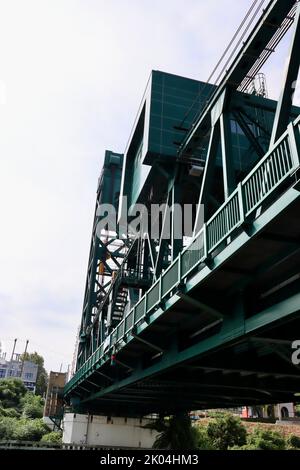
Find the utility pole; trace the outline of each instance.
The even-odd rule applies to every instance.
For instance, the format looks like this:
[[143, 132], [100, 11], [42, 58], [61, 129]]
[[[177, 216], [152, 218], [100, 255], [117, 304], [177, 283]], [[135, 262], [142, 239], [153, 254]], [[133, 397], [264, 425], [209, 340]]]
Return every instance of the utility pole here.
[[6, 370], [6, 374], [5, 377], [7, 377], [12, 363], [15, 350], [17, 341], [17, 337], [15, 340], [14, 338], [14, 343], [12, 351], [11, 358], [8, 364], [8, 366]]
[[24, 370], [24, 365], [25, 357], [27, 352], [27, 348], [28, 346], [29, 340], [26, 340], [25, 350], [24, 350], [22, 363], [20, 375], [20, 378], [22, 378], [23, 368]]

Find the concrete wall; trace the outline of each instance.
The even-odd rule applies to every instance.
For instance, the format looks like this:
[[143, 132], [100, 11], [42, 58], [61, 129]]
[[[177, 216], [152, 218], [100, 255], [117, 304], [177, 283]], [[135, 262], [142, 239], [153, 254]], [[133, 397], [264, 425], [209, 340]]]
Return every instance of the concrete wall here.
[[157, 435], [156, 431], [141, 428], [152, 420], [146, 419], [115, 417], [110, 418], [103, 416], [66, 413], [63, 422], [63, 443], [70, 444], [100, 445], [109, 446], [134, 447], [151, 448]]

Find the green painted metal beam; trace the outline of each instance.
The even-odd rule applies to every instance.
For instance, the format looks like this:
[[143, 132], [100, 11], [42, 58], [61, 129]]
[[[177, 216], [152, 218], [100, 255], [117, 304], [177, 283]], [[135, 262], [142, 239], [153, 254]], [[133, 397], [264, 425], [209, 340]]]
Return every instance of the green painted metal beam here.
[[[174, 351], [166, 350], [162, 356], [160, 362], [144, 370], [135, 372], [129, 377], [117, 383], [112, 385], [105, 390], [92, 394], [83, 401], [90, 401], [102, 396], [113, 391], [159, 373], [163, 370], [174, 367], [210, 351], [215, 350], [220, 347], [225, 347], [234, 341], [254, 332], [257, 332], [264, 327], [273, 324], [277, 321], [281, 321], [285, 317], [293, 315], [300, 310], [300, 293], [290, 298], [246, 320], [244, 319], [239, 319], [239, 328], [235, 325], [234, 332], [229, 336], [225, 328], [225, 335], [223, 329], [213, 337], [203, 340], [196, 344], [182, 351], [177, 351], [174, 355]], [[230, 319], [228, 325], [230, 329]]]
[[220, 136], [220, 126], [218, 121], [211, 129], [210, 138], [208, 149], [202, 181], [201, 186], [198, 205], [196, 217], [195, 221], [194, 236], [197, 234], [202, 227], [201, 215], [201, 211], [203, 211], [204, 221], [208, 220], [207, 219], [207, 207], [212, 185], [214, 172], [216, 163], [216, 159]]
[[299, 48], [300, 50], [300, 5], [298, 3], [294, 26], [294, 30], [289, 53], [287, 66], [285, 72], [281, 94], [277, 106], [273, 127], [270, 143], [270, 148], [272, 147], [286, 129], [290, 119], [291, 109], [296, 86], [299, 69], [300, 61]]

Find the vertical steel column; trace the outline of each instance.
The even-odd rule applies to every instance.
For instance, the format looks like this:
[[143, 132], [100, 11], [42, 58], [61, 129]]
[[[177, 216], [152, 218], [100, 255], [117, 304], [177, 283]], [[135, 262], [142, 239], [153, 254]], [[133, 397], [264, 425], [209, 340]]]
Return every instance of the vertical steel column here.
[[284, 76], [281, 94], [277, 106], [269, 148], [271, 149], [276, 141], [283, 133], [286, 129], [289, 122], [293, 98], [293, 93], [294, 93], [299, 70], [300, 58], [300, 3], [298, 3], [295, 19], [294, 32], [291, 43], [288, 59], [287, 67]]
[[234, 190], [236, 186], [235, 181], [235, 175], [233, 158], [232, 154], [231, 135], [230, 121], [230, 117], [228, 112], [223, 112], [220, 117], [221, 140], [222, 158], [223, 175], [224, 191], [224, 199], [226, 200]]
[[194, 228], [194, 237], [201, 228], [201, 219], [200, 221], [201, 210], [205, 211], [204, 212], [204, 221], [206, 221], [207, 215], [207, 205], [209, 198], [213, 177], [213, 173], [215, 168], [216, 158], [219, 143], [220, 135], [220, 126], [218, 121], [212, 128], [211, 131], [210, 138], [204, 172], [201, 186], [199, 199], [197, 211]]
[[[174, 261], [182, 249], [183, 245], [183, 223], [182, 216], [184, 208], [180, 203], [181, 201], [181, 190], [180, 185], [178, 181], [175, 181], [171, 191], [171, 202], [172, 206], [171, 217], [171, 261]], [[179, 234], [181, 236], [179, 239]]]

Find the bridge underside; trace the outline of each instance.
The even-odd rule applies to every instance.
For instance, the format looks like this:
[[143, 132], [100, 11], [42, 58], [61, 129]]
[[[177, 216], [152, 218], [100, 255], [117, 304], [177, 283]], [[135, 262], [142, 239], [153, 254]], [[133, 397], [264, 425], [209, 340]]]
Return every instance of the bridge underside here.
[[206, 266], [200, 266], [185, 285], [179, 285], [166, 302], [158, 306], [156, 312], [138, 324], [125, 339], [126, 343], [117, 354], [114, 366], [109, 359], [101, 368], [95, 369], [76, 391], [81, 394], [80, 409], [96, 412], [132, 415], [156, 412], [173, 412], [185, 409], [199, 409], [297, 401], [295, 394], [300, 393], [300, 379], [299, 368], [292, 363], [292, 342], [298, 338], [300, 330], [300, 296], [299, 292], [300, 278], [299, 272], [300, 258], [300, 228], [298, 220], [300, 202], [297, 181], [292, 177], [294, 186], [288, 188], [274, 204], [270, 206], [250, 224], [243, 226], [234, 240], [227, 240], [228, 245]]

